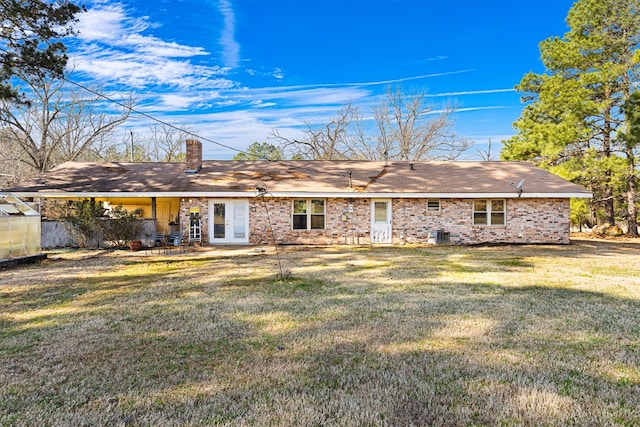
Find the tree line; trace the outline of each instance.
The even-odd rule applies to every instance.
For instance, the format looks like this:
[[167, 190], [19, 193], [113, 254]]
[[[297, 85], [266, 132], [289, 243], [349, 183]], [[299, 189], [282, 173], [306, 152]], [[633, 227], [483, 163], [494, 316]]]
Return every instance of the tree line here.
[[[625, 220], [629, 236], [638, 236], [638, 154], [640, 143], [639, 44], [640, 38], [640, 0], [577, 0], [567, 15], [568, 32], [561, 37], [550, 37], [540, 43], [541, 60], [545, 68], [545, 73], [527, 73], [516, 87], [525, 105], [514, 125], [517, 134], [503, 143], [500, 159], [529, 161], [592, 190], [593, 200], [572, 202], [572, 217], [576, 222], [591, 225]], [[46, 1], [0, 0], [0, 187], [51, 168], [65, 161], [174, 161], [182, 159], [182, 142], [191, 131], [181, 131], [170, 124], [154, 126], [141, 138], [123, 130], [135, 101], [135, 96], [124, 96], [115, 106], [93, 92], [70, 86], [64, 77], [70, 68], [62, 39], [75, 35], [74, 24], [84, 9], [66, 0]], [[289, 159], [450, 160], [458, 159], [473, 143], [453, 133], [454, 106], [435, 107], [427, 102], [425, 93], [405, 91], [398, 87], [389, 87], [377, 104], [367, 110], [348, 102], [327, 123], [320, 125], [307, 124], [300, 138], [289, 138], [275, 128], [270, 136], [272, 142], [257, 142], [235, 157], [239, 159]], [[490, 153], [482, 154], [483, 159], [490, 160]]]

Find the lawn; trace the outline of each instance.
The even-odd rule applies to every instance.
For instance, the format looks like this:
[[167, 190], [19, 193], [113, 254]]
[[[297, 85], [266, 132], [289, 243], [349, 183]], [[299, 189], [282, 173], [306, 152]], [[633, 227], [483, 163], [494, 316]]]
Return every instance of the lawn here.
[[165, 255], [109, 251], [54, 253], [40, 265], [0, 271], [0, 425], [102, 426], [279, 425], [409, 426], [536, 425], [640, 425], [640, 243], [579, 240], [568, 246], [435, 247], [281, 247], [281, 261], [287, 280], [279, 280], [277, 259], [271, 247], [265, 252], [242, 248]]

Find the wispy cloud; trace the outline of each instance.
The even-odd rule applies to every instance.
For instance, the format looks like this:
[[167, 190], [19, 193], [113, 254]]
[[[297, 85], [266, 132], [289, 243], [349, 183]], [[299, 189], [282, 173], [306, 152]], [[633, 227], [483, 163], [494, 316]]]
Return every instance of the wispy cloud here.
[[219, 0], [218, 8], [223, 17], [223, 27], [220, 39], [220, 44], [223, 46], [222, 57], [223, 64], [227, 67], [232, 68], [237, 68], [240, 61], [240, 46], [235, 39], [235, 16], [231, 2], [228, 0]]
[[272, 105], [287, 106], [316, 105], [333, 105], [334, 110], [338, 107], [348, 102], [357, 102], [369, 98], [369, 102], [378, 102], [372, 97], [376, 91], [374, 86], [383, 86], [410, 81], [458, 74], [470, 72], [474, 70], [456, 70], [448, 72], [429, 74], [380, 81], [362, 82], [354, 82], [327, 84], [315, 84], [284, 86], [273, 86], [252, 88], [246, 87], [232, 87], [226, 90], [222, 90], [220, 94], [234, 99], [240, 104], [264, 105], [266, 102]]
[[276, 68], [273, 72], [273, 77], [274, 77], [279, 81], [283, 80], [284, 78], [284, 70], [283, 70], [280, 68]]
[[316, 88], [321, 87], [325, 88], [338, 87], [351, 87], [356, 86], [360, 87], [375, 86], [381, 86], [405, 82], [410, 81], [437, 77], [441, 77], [471, 72], [476, 71], [473, 69], [465, 69], [461, 70], [456, 70], [439, 73], [426, 74], [401, 78], [366, 82], [358, 82], [336, 83], [329, 84], [327, 83], [322, 83], [302, 85], [286, 86], [279, 86], [271, 88], [268, 87], [256, 89], [264, 91], [273, 90], [285, 91]]
[[[105, 1], [93, 2], [93, 7], [81, 16], [78, 25], [80, 33], [70, 50], [74, 70], [70, 77], [98, 85], [111, 92], [136, 93], [137, 109], [160, 119], [183, 123], [199, 135], [242, 149], [254, 141], [265, 141], [273, 128], [277, 128], [282, 134], [296, 138], [307, 125], [315, 126], [328, 122], [346, 102], [353, 102], [364, 112], [379, 100], [384, 86], [428, 79], [472, 73], [474, 69], [462, 69], [383, 80], [322, 84], [323, 83], [281, 86], [276, 83], [285, 79], [285, 70], [272, 65], [254, 64], [245, 70], [237, 69], [241, 63], [240, 46], [235, 39], [236, 23], [232, 0], [217, 0], [216, 7], [224, 19], [215, 42], [221, 47], [220, 59], [210, 54], [206, 47], [188, 45], [175, 40], [167, 41], [154, 35], [154, 30], [160, 27], [147, 16], [135, 17], [135, 12], [119, 3]], [[437, 93], [426, 96], [439, 97], [459, 97], [497, 94], [514, 89], [486, 89], [480, 90]], [[458, 113], [505, 108], [500, 106], [474, 106], [464, 105]], [[204, 151], [206, 156], [222, 158], [231, 157], [212, 145]], [[142, 129], [148, 125], [148, 117], [136, 116], [127, 124]], [[247, 85], [247, 81], [271, 82], [259, 87]]]
[[184, 94], [162, 94], [157, 98], [159, 103], [153, 107], [157, 110], [165, 107], [169, 111], [181, 110], [189, 108], [195, 104], [200, 103], [204, 101], [203, 97], [199, 95], [195, 95], [191, 96]]
[[312, 87], [301, 89], [279, 88], [256, 88], [232, 89], [228, 91], [223, 91], [224, 94], [237, 100], [250, 103], [274, 101], [282, 105], [310, 105], [341, 104], [350, 101], [354, 101], [370, 95], [370, 91], [363, 89], [350, 87]]
[[[493, 110], [510, 108], [507, 106], [496, 105], [494, 106], [486, 106], [472, 107], [456, 108], [455, 111], [456, 113], [467, 112], [480, 111]], [[444, 110], [443, 110], [439, 112], [444, 112]]]
[[225, 77], [227, 69], [217, 66], [193, 65], [191, 58], [210, 55], [204, 48], [165, 41], [152, 35], [145, 34], [149, 30], [157, 26], [150, 22], [148, 17], [132, 17], [121, 3], [107, 4], [99, 3], [81, 15], [77, 27], [79, 31], [78, 43], [71, 56], [74, 73], [84, 73], [106, 85], [122, 85], [135, 89], [147, 88], [153, 85], [166, 85], [174, 87], [191, 87], [195, 85], [205, 88], [228, 88], [236, 84]]
[[122, 5], [118, 4], [98, 4], [93, 8], [88, 10], [80, 15], [76, 28], [79, 31], [78, 38], [86, 42], [99, 41], [111, 41], [118, 38], [123, 35], [139, 32], [145, 30], [149, 26], [145, 18], [128, 18]]
[[494, 89], [480, 90], [466, 91], [448, 92], [433, 94], [427, 94], [424, 96], [431, 97], [446, 97], [459, 96], [478, 95], [482, 95], [500, 93], [507, 93], [517, 91], [513, 88], [507, 88], [505, 89]]
[[[251, 108], [271, 108], [310, 105], [339, 105], [348, 102], [361, 100], [370, 96], [374, 87], [410, 81], [472, 72], [471, 68], [386, 80], [251, 88], [229, 78], [229, 68], [236, 67], [240, 61], [240, 47], [235, 40], [235, 17], [231, 0], [218, 0], [217, 7], [223, 18], [223, 26], [219, 40], [223, 48], [222, 64], [212, 65], [212, 60], [194, 62], [195, 58], [211, 56], [203, 47], [181, 44], [175, 41], [165, 41], [153, 35], [153, 29], [159, 27], [146, 16], [136, 17], [121, 3], [99, 2], [81, 16], [78, 25], [80, 42], [73, 53], [74, 72], [84, 74], [107, 86], [119, 85], [125, 89], [142, 91], [152, 97], [154, 92], [158, 100], [154, 107], [159, 111], [222, 107]], [[269, 75], [277, 80], [284, 80], [284, 69], [275, 68], [270, 72], [246, 69], [247, 75]], [[171, 90], [172, 95], [164, 95]]]
[[441, 61], [449, 59], [449, 57], [447, 56], [442, 55], [438, 55], [436, 56], [424, 58], [414, 61], [410, 62], [413, 64], [423, 64], [430, 63], [436, 61]]

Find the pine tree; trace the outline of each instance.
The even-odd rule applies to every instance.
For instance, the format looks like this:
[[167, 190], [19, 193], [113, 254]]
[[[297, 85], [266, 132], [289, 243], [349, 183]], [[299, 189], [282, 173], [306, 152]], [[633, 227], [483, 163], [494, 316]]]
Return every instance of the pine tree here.
[[22, 102], [27, 102], [20, 92], [20, 88], [16, 84], [15, 77], [21, 75], [44, 77], [60, 77], [63, 73], [67, 62], [66, 49], [61, 39], [75, 33], [72, 26], [76, 20], [76, 16], [82, 9], [78, 6], [66, 0], [51, 1], [45, 0], [0, 0], [0, 99]]
[[628, 236], [633, 237], [639, 237], [637, 218], [638, 212], [636, 204], [638, 201], [638, 189], [639, 173], [637, 169], [636, 151], [640, 148], [640, 92], [635, 92], [631, 96], [625, 103], [622, 109], [625, 115], [627, 127], [626, 131], [620, 134], [620, 138], [623, 143], [624, 152], [626, 156], [626, 177], [625, 181], [627, 193], [627, 216]]
[[558, 174], [584, 185], [595, 193], [591, 211], [602, 208], [604, 222], [615, 223], [615, 201], [620, 200], [619, 181], [625, 170], [624, 150], [616, 136], [625, 123], [622, 107], [636, 89], [639, 81], [637, 53], [640, 37], [640, 0], [578, 0], [570, 9], [567, 19], [569, 30], [562, 38], [552, 37], [540, 43], [541, 58], [546, 69], [544, 74], [528, 73], [516, 88], [523, 93], [523, 101], [528, 103], [514, 125], [518, 133], [505, 143], [500, 157], [509, 160], [530, 160]]

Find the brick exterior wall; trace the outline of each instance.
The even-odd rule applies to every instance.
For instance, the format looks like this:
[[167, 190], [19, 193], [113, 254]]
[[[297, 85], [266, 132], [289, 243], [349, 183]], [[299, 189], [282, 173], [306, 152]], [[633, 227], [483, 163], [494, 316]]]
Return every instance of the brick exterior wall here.
[[201, 244], [209, 244], [208, 236], [209, 237], [208, 223], [209, 225], [208, 216], [209, 215], [208, 208], [208, 199], [201, 198], [193, 199], [181, 199], [179, 215], [180, 221], [180, 229], [185, 230], [185, 234], [188, 234], [190, 217], [190, 208], [195, 207], [200, 207], [201, 231]]
[[[294, 244], [370, 244], [370, 199], [325, 199], [325, 230], [292, 230], [292, 198], [272, 199], [266, 198], [265, 201], [268, 208], [275, 236], [279, 243]], [[255, 211], [250, 213], [250, 243], [256, 244], [273, 241], [269, 228], [265, 204], [259, 199], [250, 200], [250, 211], [255, 207]]]
[[419, 243], [427, 241], [429, 231], [443, 230], [450, 233], [451, 244], [470, 244], [492, 242], [523, 243], [548, 243], [569, 244], [570, 212], [569, 199], [506, 199], [506, 225], [490, 226], [473, 225], [473, 200], [465, 199], [441, 199], [441, 212], [426, 212], [426, 199], [393, 199], [393, 210], [394, 243]]
[[[429, 232], [443, 230], [450, 233], [450, 244], [470, 244], [494, 242], [517, 243], [538, 243], [569, 244], [570, 207], [569, 199], [506, 199], [506, 226], [473, 226], [473, 199], [440, 199], [441, 212], [427, 212], [427, 199], [392, 199], [393, 244], [414, 243], [427, 243]], [[371, 229], [371, 199], [359, 198], [325, 199], [325, 230], [292, 230], [292, 198], [267, 198], [265, 199], [275, 236], [280, 244], [369, 244]], [[265, 205], [261, 198], [249, 198], [249, 244], [273, 243]], [[200, 207], [202, 230], [202, 244], [208, 244], [208, 199], [182, 199], [180, 214], [183, 229], [188, 230], [189, 209], [194, 206]]]

